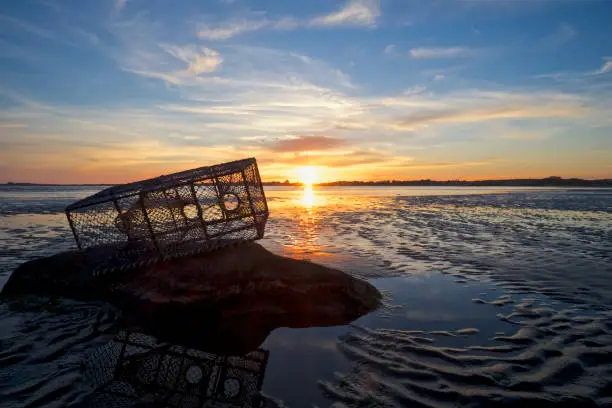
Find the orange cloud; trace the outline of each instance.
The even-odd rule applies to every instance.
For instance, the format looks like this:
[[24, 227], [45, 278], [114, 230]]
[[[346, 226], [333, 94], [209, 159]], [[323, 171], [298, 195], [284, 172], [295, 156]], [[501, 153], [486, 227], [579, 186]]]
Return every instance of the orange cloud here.
[[0, 129], [8, 129], [19, 128], [23, 128], [27, 126], [28, 125], [16, 123], [0, 123]]
[[344, 140], [337, 138], [322, 136], [300, 136], [296, 138], [281, 140], [270, 146], [269, 149], [275, 152], [290, 152], [313, 151], [327, 150], [339, 147], [345, 144]]

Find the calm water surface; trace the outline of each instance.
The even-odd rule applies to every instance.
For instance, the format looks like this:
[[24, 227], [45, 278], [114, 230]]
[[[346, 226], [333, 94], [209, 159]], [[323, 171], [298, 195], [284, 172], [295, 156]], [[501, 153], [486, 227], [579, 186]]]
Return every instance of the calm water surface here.
[[[263, 245], [275, 253], [322, 263], [371, 281], [385, 294], [385, 307], [346, 326], [302, 329], [276, 329], [263, 343], [270, 356], [262, 382], [267, 404], [294, 407], [328, 406], [337, 403], [353, 406], [511, 406], [528, 403], [580, 406], [612, 404], [612, 190], [504, 188], [335, 188], [312, 189], [266, 188], [271, 214]], [[95, 321], [112, 324], [117, 313], [109, 306], [68, 301], [43, 302], [29, 299], [17, 310], [0, 303], [0, 395], [5, 395], [0, 406], [79, 406], [91, 391], [78, 369], [85, 355], [110, 340], [93, 330]], [[62, 210], [71, 202], [100, 190], [94, 187], [0, 187], [0, 287], [19, 263], [75, 247]]]

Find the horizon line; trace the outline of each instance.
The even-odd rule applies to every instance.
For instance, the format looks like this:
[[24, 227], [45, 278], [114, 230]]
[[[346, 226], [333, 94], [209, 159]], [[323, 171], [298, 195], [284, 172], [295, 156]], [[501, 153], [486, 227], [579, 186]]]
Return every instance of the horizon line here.
[[[471, 180], [459, 179], [438, 180], [426, 179], [413, 179], [401, 180], [397, 179], [379, 180], [340, 180], [325, 182], [312, 183], [313, 186], [328, 186], [336, 184], [378, 184], [382, 185], [399, 184], [431, 183], [434, 184], [455, 183], [459, 184], [480, 183], [541, 182], [564, 183], [562, 182], [580, 183], [580, 182], [588, 184], [593, 183], [612, 183], [612, 178], [599, 178], [587, 179], [575, 177], [571, 177], [567, 178], [555, 176], [548, 176], [550, 177], [538, 178], [533, 177], [523, 178], [478, 179]], [[27, 182], [18, 182], [8, 181], [0, 185], [33, 186], [109, 186], [125, 184], [126, 183], [49, 183]], [[283, 181], [275, 180], [261, 182], [265, 185], [303, 186], [307, 184], [302, 182], [292, 182], [288, 180]]]

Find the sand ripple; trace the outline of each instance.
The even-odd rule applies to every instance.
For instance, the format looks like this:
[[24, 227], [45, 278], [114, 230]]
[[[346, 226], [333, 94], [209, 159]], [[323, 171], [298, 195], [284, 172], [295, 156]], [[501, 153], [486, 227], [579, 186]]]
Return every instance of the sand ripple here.
[[89, 304], [64, 300], [60, 302], [25, 297], [20, 303], [0, 304], [0, 319], [2, 323], [0, 334], [0, 388], [2, 396], [0, 406], [15, 407], [63, 407], [81, 402], [91, 391], [82, 382], [80, 367], [84, 355], [92, 348], [100, 345], [107, 340], [93, 327], [102, 328], [116, 320], [112, 309], [101, 304]]
[[476, 407], [511, 406], [601, 406], [612, 403], [612, 337], [611, 312], [590, 315], [572, 308], [555, 311], [537, 307], [528, 301], [517, 305], [510, 318], [519, 328], [513, 335], [496, 335], [489, 345], [474, 345], [462, 348], [451, 348], [436, 345], [436, 338], [449, 333], [431, 332], [425, 336], [432, 341], [423, 341], [423, 334], [394, 330], [357, 328], [339, 341], [338, 347], [348, 357], [356, 362], [352, 372], [338, 375], [337, 382], [320, 382], [321, 388], [331, 399], [354, 406]]
[[[482, 282], [501, 289], [502, 297], [491, 291], [467, 298], [491, 310], [491, 320], [500, 319], [516, 328], [512, 332], [495, 334], [488, 341], [471, 326], [462, 330], [397, 330], [356, 327], [338, 341], [338, 349], [352, 361], [353, 368], [319, 384], [322, 391], [338, 406], [486, 407], [491, 406], [612, 406], [612, 193], [574, 190], [485, 195], [408, 197], [329, 194], [324, 205], [307, 209], [270, 195], [271, 216], [264, 245], [278, 253], [316, 261], [366, 278], [447, 274], [464, 286]], [[15, 312], [0, 304], [0, 385], [1, 403], [16, 407], [61, 406], [77, 404], [85, 395], [76, 374], [83, 354], [102, 341], [91, 333], [100, 306], [74, 303], [66, 307], [50, 304], [48, 312], [40, 313], [40, 305]], [[72, 239], [61, 212], [66, 204], [85, 192], [74, 191], [58, 199], [46, 196], [26, 201], [16, 196], [0, 199], [0, 287], [11, 270], [25, 260], [73, 248]], [[513, 293], [537, 294], [535, 299], [523, 299]], [[390, 303], [384, 312], [393, 320], [395, 311]], [[112, 321], [111, 312], [104, 312], [101, 320]]]
[[606, 192], [581, 195], [574, 193], [544, 192], [462, 196], [382, 197], [357, 200], [347, 207], [342, 202], [316, 209], [296, 222], [294, 209], [279, 208], [270, 222], [268, 238], [265, 242], [272, 247], [276, 245], [296, 256], [347, 268], [362, 277], [382, 277], [440, 273], [452, 275], [465, 282], [476, 280], [493, 281], [512, 292], [538, 292], [566, 302], [608, 308], [612, 303], [612, 205], [612, 193]]

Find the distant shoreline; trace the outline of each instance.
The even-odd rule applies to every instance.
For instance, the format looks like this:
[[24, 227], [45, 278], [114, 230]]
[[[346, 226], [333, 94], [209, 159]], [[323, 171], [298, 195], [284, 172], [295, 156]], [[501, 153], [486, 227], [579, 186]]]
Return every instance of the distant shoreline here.
[[[575, 178], [550, 177], [541, 179], [512, 179], [490, 180], [476, 180], [472, 181], [456, 180], [439, 181], [435, 180], [398, 180], [376, 181], [341, 181], [322, 183], [316, 183], [315, 186], [329, 187], [332, 186], [389, 186], [393, 187], [398, 186], [413, 186], [418, 187], [435, 186], [442, 187], [446, 186], [451, 187], [612, 187], [612, 179], [604, 179], [590, 180]], [[112, 184], [54, 184], [38, 183], [16, 182], [10, 182], [0, 185], [9, 186], [34, 186], [51, 187], [55, 186], [64, 187], [105, 187], [114, 185]], [[270, 182], [263, 182], [263, 186], [292, 186], [294, 187], [303, 186], [303, 183], [297, 183], [272, 181]]]

